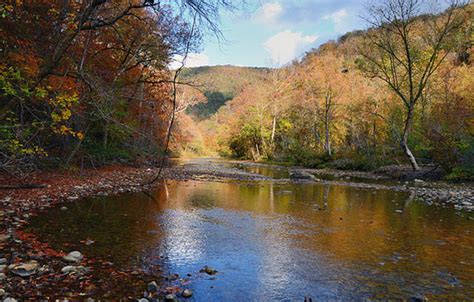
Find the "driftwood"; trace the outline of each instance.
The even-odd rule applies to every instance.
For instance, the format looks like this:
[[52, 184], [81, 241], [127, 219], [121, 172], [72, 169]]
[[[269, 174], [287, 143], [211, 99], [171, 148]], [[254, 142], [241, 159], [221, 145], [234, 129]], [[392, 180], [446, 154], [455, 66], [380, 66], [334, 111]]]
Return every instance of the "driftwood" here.
[[35, 184], [29, 183], [31, 184], [27, 184], [9, 185], [0, 185], [0, 189], [27, 189], [44, 188], [48, 186], [45, 184]]

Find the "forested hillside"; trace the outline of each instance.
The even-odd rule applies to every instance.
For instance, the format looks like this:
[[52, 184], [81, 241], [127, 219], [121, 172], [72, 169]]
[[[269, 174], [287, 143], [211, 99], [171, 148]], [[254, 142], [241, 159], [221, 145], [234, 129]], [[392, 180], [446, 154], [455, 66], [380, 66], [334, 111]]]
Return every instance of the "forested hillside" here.
[[[392, 21], [378, 11], [373, 15], [374, 29], [346, 34], [337, 41], [331, 41], [307, 53], [301, 61], [282, 68], [269, 71], [266, 77], [245, 87], [234, 99], [226, 103], [206, 124], [208, 129], [215, 129], [219, 153], [239, 158], [285, 162], [313, 167], [327, 167], [369, 170], [388, 164], [411, 164], [416, 171], [423, 163], [441, 167], [453, 178], [472, 179], [474, 170], [474, 129], [473, 108], [474, 104], [473, 49], [473, 4], [461, 9], [450, 10], [436, 16], [423, 15]], [[391, 11], [397, 19], [397, 11]]]
[[453, 178], [472, 179], [474, 157], [473, 120], [474, 78], [472, 74], [473, 4], [442, 11], [417, 11], [412, 7], [384, 7], [384, 2], [367, 11], [370, 30], [347, 33], [336, 41], [330, 41], [309, 52], [300, 60], [279, 69], [221, 66], [180, 69], [177, 85], [173, 85], [173, 72], [168, 67], [173, 58], [199, 49], [202, 36], [198, 29], [217, 30], [214, 24], [208, 24], [219, 8], [229, 6], [225, 0], [205, 1], [197, 7], [195, 1], [177, 1], [171, 6], [152, 1], [98, 1], [57, 2], [47, 1], [8, 1], [0, 5], [0, 34], [2, 38], [0, 57], [0, 169], [21, 175], [34, 169], [75, 165], [94, 166], [115, 162], [153, 163], [169, 144], [174, 155], [223, 155], [262, 161], [288, 162], [308, 166], [366, 170], [393, 163], [410, 164], [415, 171], [425, 164], [440, 166]]
[[182, 77], [184, 82], [190, 82], [197, 88], [203, 92], [207, 100], [205, 103], [201, 103], [188, 108], [187, 113], [199, 119], [205, 119], [217, 112], [220, 107], [233, 98], [246, 86], [262, 80], [268, 74], [268, 69], [264, 68], [241, 67], [233, 66], [206, 66], [204, 67], [188, 68], [183, 70]]

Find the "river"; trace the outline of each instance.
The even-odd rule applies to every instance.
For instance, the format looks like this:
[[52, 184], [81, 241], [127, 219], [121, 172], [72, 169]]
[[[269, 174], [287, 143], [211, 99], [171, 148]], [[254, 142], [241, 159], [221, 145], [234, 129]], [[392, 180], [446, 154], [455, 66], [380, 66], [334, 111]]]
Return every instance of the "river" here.
[[[192, 289], [195, 295], [188, 301], [301, 301], [306, 297], [318, 300], [406, 299], [423, 296], [432, 299], [470, 300], [474, 298], [474, 222], [455, 215], [452, 209], [429, 206], [410, 198], [407, 193], [327, 184], [262, 181], [165, 181], [149, 194], [137, 193], [83, 200], [68, 205], [68, 211], [55, 208], [33, 219], [29, 228], [44, 241], [59, 249], [79, 248], [86, 256], [105, 259], [125, 268], [136, 269], [150, 273], [189, 275], [185, 287]], [[268, 176], [286, 177], [283, 168], [260, 168], [243, 163], [238, 168]], [[198, 272], [206, 264], [219, 272], [212, 276]], [[88, 245], [80, 244], [86, 240], [95, 243]]]

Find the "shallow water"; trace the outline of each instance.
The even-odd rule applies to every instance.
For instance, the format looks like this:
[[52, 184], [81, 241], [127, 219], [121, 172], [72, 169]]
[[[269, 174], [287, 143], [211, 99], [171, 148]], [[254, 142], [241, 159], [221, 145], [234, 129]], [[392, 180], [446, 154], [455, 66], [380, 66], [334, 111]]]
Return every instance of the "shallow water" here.
[[275, 179], [286, 179], [290, 178], [289, 168], [285, 167], [274, 166], [259, 164], [254, 164], [242, 163], [240, 164], [235, 164], [231, 166], [249, 173], [251, 173], [259, 174]]
[[[161, 270], [165, 273], [192, 274], [189, 287], [195, 292], [193, 301], [272, 300], [303, 300], [306, 296], [317, 300], [379, 298], [407, 298], [424, 295], [436, 299], [450, 298], [454, 300], [474, 298], [474, 222], [456, 216], [451, 209], [436, 208], [411, 200], [406, 193], [314, 184], [270, 183], [169, 181], [164, 183], [149, 196], [141, 193], [91, 199], [70, 204], [66, 212], [56, 208], [32, 220], [31, 229], [54, 247], [69, 250], [77, 248], [87, 255], [107, 259], [125, 268], [137, 267], [151, 273]], [[220, 271], [214, 278], [198, 273], [205, 264]], [[79, 242], [88, 239], [96, 242], [88, 247]]]

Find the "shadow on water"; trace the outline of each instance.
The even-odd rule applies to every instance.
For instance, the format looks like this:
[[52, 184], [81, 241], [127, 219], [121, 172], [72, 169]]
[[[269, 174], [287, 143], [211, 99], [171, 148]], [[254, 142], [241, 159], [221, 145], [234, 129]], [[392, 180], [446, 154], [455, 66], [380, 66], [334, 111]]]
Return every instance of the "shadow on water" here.
[[[460, 218], [450, 210], [432, 207], [413, 201], [404, 193], [312, 184], [183, 182], [169, 181], [161, 185], [153, 194], [153, 199], [142, 193], [91, 199], [71, 204], [66, 212], [57, 208], [32, 220], [31, 230], [54, 247], [68, 250], [73, 246], [88, 255], [106, 259], [127, 268], [138, 267], [152, 273], [162, 268], [166, 273], [192, 274], [190, 288], [194, 290], [194, 301], [266, 300], [302, 300], [304, 296], [320, 300], [332, 299], [401, 298], [424, 295], [438, 299], [471, 299], [474, 295], [474, 223]], [[198, 272], [206, 264], [220, 271], [214, 279]], [[89, 239], [96, 242], [87, 247], [78, 242]]]

